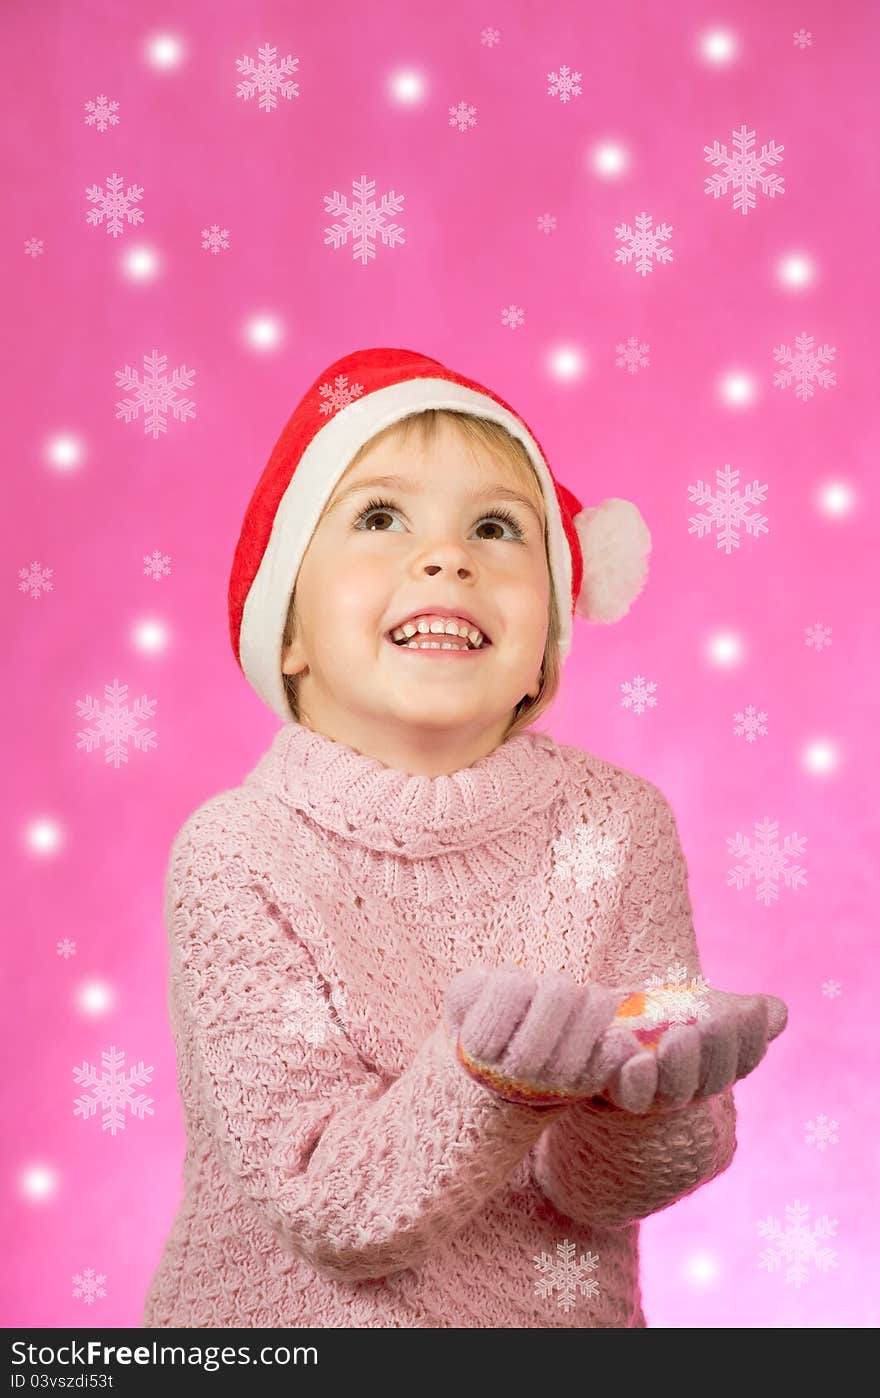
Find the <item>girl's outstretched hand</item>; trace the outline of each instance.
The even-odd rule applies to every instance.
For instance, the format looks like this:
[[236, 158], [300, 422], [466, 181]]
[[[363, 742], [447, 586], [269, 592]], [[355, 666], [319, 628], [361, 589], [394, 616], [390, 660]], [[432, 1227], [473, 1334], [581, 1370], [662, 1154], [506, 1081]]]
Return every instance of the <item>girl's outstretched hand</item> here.
[[775, 996], [738, 994], [711, 990], [701, 977], [684, 985], [678, 980], [641, 990], [592, 982], [580, 986], [566, 971], [535, 975], [513, 964], [493, 969], [477, 965], [460, 972], [447, 987], [444, 1003], [446, 1022], [463, 1069], [507, 1100], [544, 1107], [593, 1097], [597, 1106], [611, 1105], [638, 1115], [655, 1109], [675, 1109], [722, 1092], [757, 1067], [770, 1043], [787, 1026], [787, 1005]]
[[565, 972], [535, 975], [512, 963], [495, 969], [475, 965], [458, 973], [446, 989], [444, 1004], [446, 1024], [459, 1062], [466, 1072], [506, 1100], [539, 1107], [557, 1105], [599, 1091], [605, 1079], [585, 1078], [584, 1069], [606, 1027], [611, 1024], [622, 997], [618, 991], [599, 985], [580, 986]]
[[[747, 995], [710, 989], [700, 977], [691, 990], [676, 983], [656, 986], [626, 998], [597, 1048], [598, 1061], [607, 1053], [609, 1069], [602, 1095], [615, 1106], [640, 1115], [654, 1108], [673, 1109], [720, 1094], [753, 1071], [765, 1055], [768, 1044], [785, 1029], [789, 1015], [785, 1002], [775, 996], [762, 994]], [[620, 1055], [628, 1043], [630, 1052]]]

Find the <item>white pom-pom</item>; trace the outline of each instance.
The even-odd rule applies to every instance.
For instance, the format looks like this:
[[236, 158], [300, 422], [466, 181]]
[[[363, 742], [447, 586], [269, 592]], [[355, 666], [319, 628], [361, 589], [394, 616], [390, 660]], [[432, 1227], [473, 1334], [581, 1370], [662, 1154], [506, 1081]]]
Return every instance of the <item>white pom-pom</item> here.
[[652, 546], [651, 535], [639, 510], [631, 501], [610, 497], [596, 507], [585, 508], [575, 516], [573, 522], [580, 543], [584, 567], [582, 585], [575, 609], [578, 615], [589, 621], [608, 623], [617, 621], [627, 613], [644, 586], [648, 572], [648, 557]]

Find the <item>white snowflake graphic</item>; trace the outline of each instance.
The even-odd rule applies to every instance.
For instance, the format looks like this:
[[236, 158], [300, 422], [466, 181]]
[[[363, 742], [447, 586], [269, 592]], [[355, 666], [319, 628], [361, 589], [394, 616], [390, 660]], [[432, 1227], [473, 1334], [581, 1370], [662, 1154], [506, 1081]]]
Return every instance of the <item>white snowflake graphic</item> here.
[[552, 847], [554, 858], [551, 877], [572, 880], [582, 892], [591, 892], [598, 884], [619, 878], [623, 867], [623, 859], [620, 842], [610, 834], [601, 834], [593, 827], [579, 822], [573, 836], [564, 833], [555, 840]]
[[86, 197], [98, 206], [86, 213], [87, 222], [96, 227], [106, 218], [106, 232], [115, 238], [124, 231], [123, 219], [133, 225], [140, 224], [143, 220], [143, 210], [132, 206], [142, 198], [143, 187], [136, 185], [130, 185], [123, 195], [122, 190], [123, 180], [115, 172], [106, 178], [106, 191], [96, 184], [86, 190]]
[[650, 366], [650, 361], [647, 357], [650, 346], [646, 344], [641, 344], [637, 336], [630, 336], [625, 344], [621, 343], [614, 346], [618, 357], [616, 361], [616, 368], [626, 368], [630, 374], [635, 374], [642, 368]]
[[297, 69], [299, 61], [288, 54], [279, 65], [275, 63], [277, 51], [275, 46], [267, 44], [258, 49], [259, 65], [247, 56], [236, 60], [238, 71], [246, 76], [244, 81], [238, 84], [236, 96], [249, 100], [256, 92], [260, 93], [259, 107], [267, 112], [277, 106], [278, 94], [288, 99], [299, 96], [298, 84], [287, 80], [287, 75], [294, 73]]
[[347, 1003], [347, 994], [341, 988], [333, 1001], [329, 999], [318, 976], [312, 975], [308, 980], [284, 992], [282, 999], [285, 1012], [282, 1031], [293, 1037], [301, 1037], [314, 1047], [320, 1047], [332, 1036], [344, 1036], [344, 1029], [338, 1013], [339, 1009], [345, 1010]]
[[833, 979], [830, 979], [822, 983], [821, 992], [827, 998], [838, 998], [841, 994], [841, 983]]
[[30, 256], [35, 259], [38, 256], [44, 253], [44, 240], [33, 237], [25, 241], [24, 248], [25, 254]]
[[644, 276], [653, 270], [652, 258], [661, 263], [671, 262], [673, 258], [672, 249], [660, 245], [671, 236], [672, 225], [664, 223], [655, 229], [650, 227], [653, 221], [653, 216], [643, 212], [636, 217], [636, 231], [629, 224], [621, 224], [615, 227], [615, 236], [627, 244], [615, 252], [615, 260], [623, 264], [636, 257], [636, 270]]
[[58, 940], [56, 946], [58, 955], [67, 959], [76, 954], [76, 942], [67, 937]]
[[51, 580], [54, 569], [41, 566], [37, 561], [32, 561], [29, 569], [19, 568], [19, 590], [23, 592], [29, 592], [33, 599], [38, 599], [45, 592], [52, 591], [54, 586]]
[[568, 1312], [575, 1306], [575, 1293], [578, 1289], [583, 1296], [590, 1298], [597, 1296], [600, 1290], [598, 1282], [589, 1274], [597, 1269], [600, 1257], [589, 1251], [575, 1261], [576, 1245], [566, 1240], [556, 1245], [556, 1257], [544, 1252], [533, 1256], [533, 1262], [542, 1276], [536, 1283], [535, 1295], [546, 1297], [551, 1295], [555, 1289], [558, 1293], [557, 1308]]
[[573, 95], [581, 95], [580, 82], [583, 75], [579, 72], [572, 73], [567, 65], [560, 66], [559, 73], [554, 71], [548, 74], [547, 79], [550, 85], [548, 89], [548, 96], [559, 96], [561, 102], [567, 103]]
[[96, 1274], [93, 1269], [89, 1268], [80, 1273], [75, 1274], [72, 1279], [74, 1287], [72, 1295], [76, 1298], [81, 1298], [89, 1305], [93, 1304], [96, 1297], [105, 1297], [106, 1293], [103, 1284], [107, 1280], [106, 1275], [102, 1273]]
[[502, 309], [501, 316], [501, 322], [510, 328], [515, 329], [524, 323], [524, 309], [512, 303]]
[[158, 550], [154, 550], [153, 555], [143, 555], [143, 561], [145, 565], [144, 574], [153, 577], [154, 581], [159, 581], [163, 575], [167, 575], [171, 572], [169, 556], [165, 555]]
[[557, 221], [556, 216], [546, 213], [538, 217], [537, 222], [538, 229], [546, 235], [555, 230], [557, 226]]
[[144, 1066], [142, 1061], [123, 1073], [122, 1068], [125, 1054], [112, 1045], [108, 1051], [102, 1051], [102, 1068], [100, 1075], [96, 1068], [84, 1061], [81, 1068], [73, 1068], [74, 1077], [79, 1085], [95, 1089], [92, 1093], [87, 1093], [77, 1099], [73, 1114], [87, 1119], [96, 1113], [98, 1106], [103, 1107], [102, 1130], [110, 1130], [112, 1137], [125, 1126], [125, 1108], [129, 1108], [132, 1114], [143, 1121], [145, 1113], [152, 1115], [152, 1099], [142, 1094], [134, 1095], [131, 1088], [149, 1083], [153, 1068]]
[[818, 654], [826, 647], [830, 647], [832, 633], [831, 628], [818, 621], [814, 625], [805, 629], [805, 645], [815, 649]]
[[820, 1242], [835, 1235], [839, 1221], [824, 1215], [809, 1228], [805, 1224], [810, 1207], [797, 1200], [785, 1206], [786, 1224], [784, 1230], [778, 1219], [771, 1216], [757, 1223], [759, 1236], [769, 1240], [773, 1245], [760, 1254], [759, 1268], [776, 1272], [784, 1261], [786, 1265], [785, 1282], [799, 1288], [809, 1275], [809, 1263], [813, 1263], [817, 1271], [827, 1272], [832, 1267], [837, 1267], [837, 1257], [833, 1250], [819, 1246]]
[[489, 27], [481, 31], [481, 44], [491, 48], [500, 41], [500, 30]]
[[449, 125], [457, 127], [460, 132], [477, 125], [477, 107], [460, 100], [457, 106], [452, 106], [448, 108], [450, 118]]
[[336, 412], [356, 400], [363, 392], [363, 385], [359, 384], [348, 385], [347, 375], [338, 375], [332, 385], [325, 383], [319, 385], [319, 392], [324, 399], [319, 405], [319, 411], [325, 415]]
[[143, 365], [143, 377], [127, 364], [122, 371], [116, 370], [116, 388], [135, 390], [135, 396], [116, 402], [116, 419], [123, 417], [128, 424], [144, 410], [144, 432], [158, 439], [159, 434], [167, 432], [167, 413], [169, 409], [177, 420], [183, 422], [195, 415], [195, 403], [179, 394], [178, 390], [191, 388], [195, 372], [183, 366], [173, 371], [169, 378], [166, 373], [167, 356], [154, 349], [149, 357], [144, 354]]
[[823, 1114], [819, 1114], [815, 1121], [809, 1121], [805, 1124], [805, 1128], [808, 1133], [805, 1139], [806, 1144], [814, 1144], [820, 1152], [824, 1151], [828, 1144], [836, 1144], [840, 1141], [836, 1133], [840, 1124], [835, 1120], [831, 1120]]
[[778, 841], [778, 821], [772, 821], [765, 815], [763, 822], [756, 822], [754, 842], [739, 832], [733, 837], [727, 837], [728, 853], [745, 860], [728, 871], [728, 886], [735, 883], [738, 890], [749, 885], [754, 877], [756, 900], [767, 906], [778, 899], [780, 876], [788, 887], [795, 890], [806, 883], [806, 870], [788, 860], [803, 855], [807, 837], [799, 837], [796, 833], [786, 836], [781, 846]]
[[794, 33], [793, 38], [794, 45], [799, 47], [802, 51], [808, 46], [812, 46], [812, 33], [802, 28]]
[[650, 1024], [686, 1025], [708, 1017], [710, 1013], [709, 999], [709, 982], [700, 974], [691, 978], [685, 965], [672, 966], [665, 975], [655, 974], [649, 977], [645, 983], [644, 991], [646, 996], [645, 1019]]
[[375, 258], [375, 237], [377, 232], [387, 248], [405, 241], [403, 230], [396, 224], [383, 222], [388, 214], [399, 213], [405, 195], [396, 196], [393, 191], [383, 197], [378, 205], [373, 198], [375, 182], [362, 175], [360, 180], [353, 182], [352, 204], [335, 190], [332, 196], [324, 196], [325, 213], [342, 214], [344, 221], [325, 228], [325, 245], [332, 243], [336, 249], [346, 244], [350, 233], [352, 237], [352, 259], [360, 258], [364, 266], [370, 258]]
[[739, 131], [732, 133], [734, 150], [732, 154], [716, 140], [712, 146], [704, 146], [706, 160], [716, 166], [723, 167], [722, 172], [709, 177], [705, 180], [705, 194], [711, 193], [716, 199], [725, 194], [732, 183], [734, 190], [733, 208], [741, 210], [744, 216], [755, 206], [755, 188], [760, 185], [762, 192], [772, 198], [778, 193], [783, 194], [783, 177], [776, 174], [768, 174], [765, 167], [775, 165], [781, 161], [784, 148], [771, 141], [769, 145], [763, 145], [759, 156], [753, 149], [755, 133], [742, 125]]
[[814, 383], [824, 388], [836, 385], [836, 373], [821, 366], [831, 362], [836, 352], [836, 347], [825, 344], [813, 351], [813, 337], [803, 333], [795, 337], [795, 352], [783, 344], [773, 349], [773, 355], [777, 362], [786, 366], [774, 374], [774, 386], [787, 387], [795, 383], [795, 396], [806, 402], [815, 392]]
[[229, 230], [225, 228], [221, 230], [218, 224], [214, 224], [201, 230], [202, 248], [210, 251], [214, 254], [219, 254], [221, 248], [228, 249], [229, 245], [228, 240]]
[[104, 132], [109, 125], [116, 125], [119, 121], [118, 113], [119, 102], [114, 100], [108, 103], [107, 95], [102, 94], [97, 97], [97, 102], [87, 101], [84, 105], [86, 113], [85, 120], [86, 125], [97, 125], [98, 132]]
[[709, 506], [707, 510], [689, 518], [689, 534], [696, 532], [700, 539], [716, 525], [718, 529], [717, 548], [724, 548], [728, 556], [733, 548], [739, 548], [740, 538], [736, 530], [743, 524], [747, 532], [758, 538], [762, 532], [769, 532], [767, 518], [749, 507], [764, 501], [768, 487], [755, 481], [742, 492], [738, 489], [739, 469], [733, 470], [727, 462], [723, 470], [716, 469], [716, 494], [712, 494], [712, 488], [701, 480], [694, 486], [688, 486], [690, 501]]
[[754, 706], [750, 705], [746, 707], [745, 713], [738, 711], [734, 714], [735, 727], [733, 732], [737, 736], [745, 736], [748, 742], [754, 742], [757, 735], [766, 735], [768, 731], [765, 722], [768, 716], [765, 711], [757, 712]]
[[139, 720], [153, 717], [157, 701], [143, 696], [129, 707], [126, 701], [128, 688], [116, 679], [112, 685], [105, 685], [105, 705], [89, 696], [83, 701], [77, 700], [78, 717], [97, 720], [94, 726], [78, 733], [77, 747], [92, 751], [102, 743], [106, 743], [106, 763], [113, 762], [118, 771], [121, 762], [128, 763], [127, 743], [132, 738], [136, 748], [144, 752], [157, 746], [154, 732], [139, 725]]
[[639, 714], [643, 713], [646, 707], [656, 707], [658, 702], [654, 693], [657, 687], [656, 682], [645, 682], [643, 675], [637, 675], [633, 682], [622, 682], [621, 688], [624, 692], [621, 705], [630, 709]]

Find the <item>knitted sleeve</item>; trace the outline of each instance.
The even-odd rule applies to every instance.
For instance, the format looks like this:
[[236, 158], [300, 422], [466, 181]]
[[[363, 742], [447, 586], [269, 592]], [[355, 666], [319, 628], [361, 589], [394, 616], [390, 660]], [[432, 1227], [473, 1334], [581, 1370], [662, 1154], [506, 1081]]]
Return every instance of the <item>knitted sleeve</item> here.
[[[736, 1111], [732, 1090], [678, 1109], [653, 1109], [641, 1116], [624, 1112], [602, 1097], [576, 1103], [550, 1124], [533, 1151], [533, 1171], [539, 1186], [556, 1207], [575, 1221], [605, 1227], [624, 1227], [673, 1204], [728, 1168], [736, 1149]], [[668, 975], [674, 966], [685, 964], [689, 978], [702, 974], [693, 924], [686, 863], [671, 805], [653, 784], [639, 778], [631, 809], [631, 842], [624, 867], [619, 940], [606, 946], [603, 962], [593, 978], [608, 983], [640, 983], [653, 974]]]
[[380, 1278], [398, 1269], [418, 1266], [438, 1243], [462, 1228], [524, 1158], [546, 1124], [547, 1115], [534, 1108], [505, 1103], [462, 1072], [441, 1021], [420, 1046], [405, 1071], [391, 1081], [365, 1060], [338, 1025], [302, 1014], [301, 991], [321, 979], [288, 905], [282, 912], [262, 874], [247, 866], [260, 862], [241, 854], [242, 839], [226, 840], [240, 851], [231, 853], [197, 812], [185, 823], [174, 842], [166, 880], [165, 913], [170, 945], [169, 1005], [188, 1131], [198, 1134], [196, 1154], [213, 1153], [234, 1190], [284, 1248], [307, 1260], [317, 1271], [337, 1280]]

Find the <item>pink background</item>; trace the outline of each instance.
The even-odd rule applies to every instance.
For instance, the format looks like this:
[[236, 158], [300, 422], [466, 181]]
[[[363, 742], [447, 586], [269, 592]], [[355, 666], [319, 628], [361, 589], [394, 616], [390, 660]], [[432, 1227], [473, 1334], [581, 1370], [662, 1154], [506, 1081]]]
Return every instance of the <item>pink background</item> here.
[[[416, 347], [491, 386], [523, 413], [559, 476], [588, 505], [614, 495], [637, 501], [654, 536], [651, 581], [625, 622], [605, 629], [578, 621], [559, 699], [538, 726], [655, 781], [673, 803], [685, 848], [704, 972], [718, 987], [783, 995], [791, 1023], [756, 1074], [737, 1087], [739, 1152], [725, 1175], [642, 1226], [642, 1281], [651, 1327], [876, 1326], [878, 1150], [876, 1064], [876, 741], [876, 474], [877, 7], [866, 3], [743, 3], [612, 4], [408, 4], [111, 6], [19, 2], [3, 7], [7, 139], [3, 338], [7, 680], [3, 1218], [5, 1326], [134, 1326], [181, 1194], [184, 1133], [166, 1005], [167, 947], [161, 900], [169, 843], [186, 816], [212, 793], [239, 784], [279, 725], [237, 671], [228, 638], [225, 589], [243, 511], [282, 424], [323, 365], [359, 346]], [[397, 197], [403, 239], [362, 261], [328, 241], [328, 197], [364, 176]], [[187, 372], [195, 413], [154, 433], [117, 415], [117, 372], [156, 351]], [[153, 1112], [112, 1130], [74, 1113], [78, 1068], [114, 1047], [142, 1074]], [[740, 213], [733, 186], [714, 199], [704, 150], [745, 126], [784, 151], [772, 170], [785, 189]], [[765, 901], [733, 881], [730, 842], [766, 817], [798, 839], [803, 880]], [[764, 531], [720, 548], [717, 528], [698, 538], [689, 488], [729, 465], [763, 491]], [[153, 740], [123, 742], [124, 761], [78, 745], [86, 696], [100, 701], [117, 678]], [[265, 109], [237, 95], [237, 60], [268, 43], [295, 57], [298, 94]], [[804, 1280], [761, 1266], [761, 1220], [790, 1221], [798, 1203], [807, 1206]], [[804, 334], [835, 351], [805, 395], [775, 381], [774, 350]], [[115, 173], [142, 190], [140, 223], [88, 223], [86, 190]], [[620, 261], [615, 230], [645, 212], [670, 228], [671, 261]], [[179, 62], [157, 67], [149, 43], [167, 34], [183, 45]], [[103, 131], [85, 115], [100, 93], [119, 105]], [[648, 348], [636, 374], [617, 362], [630, 336]], [[579, 94], [548, 90], [563, 65], [581, 74]], [[750, 705], [767, 717], [751, 741], [734, 719]], [[86, 1268], [104, 1276], [102, 1297], [75, 1296]], [[654, 687], [645, 706], [625, 702], [637, 675]], [[255, 344], [252, 325], [269, 316], [278, 338]], [[203, 246], [202, 229], [229, 230], [217, 254]], [[837, 1124], [823, 1149], [813, 1126], [820, 1117]], [[449, 122], [459, 103], [471, 104], [476, 124]]]

